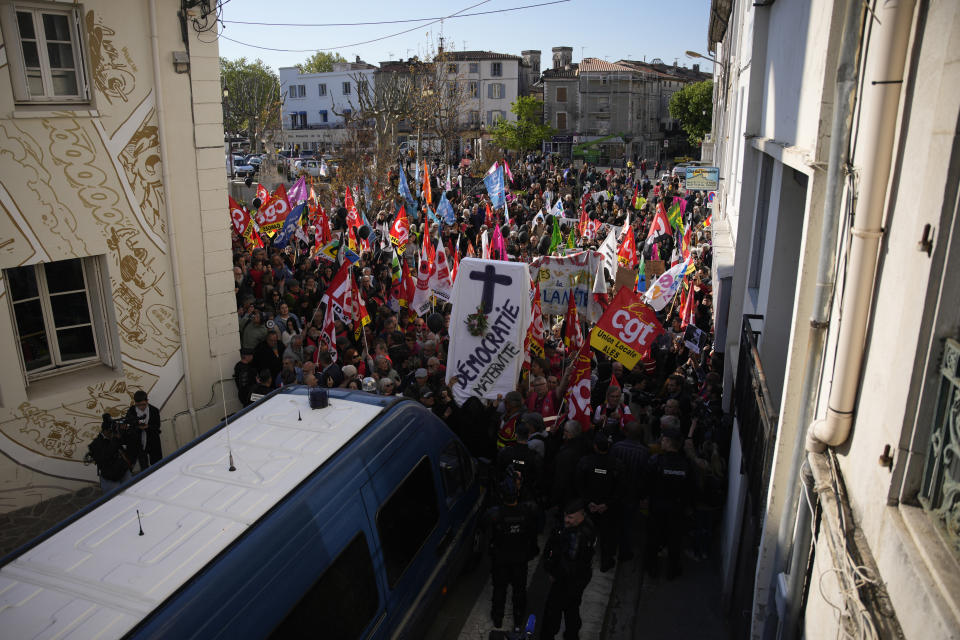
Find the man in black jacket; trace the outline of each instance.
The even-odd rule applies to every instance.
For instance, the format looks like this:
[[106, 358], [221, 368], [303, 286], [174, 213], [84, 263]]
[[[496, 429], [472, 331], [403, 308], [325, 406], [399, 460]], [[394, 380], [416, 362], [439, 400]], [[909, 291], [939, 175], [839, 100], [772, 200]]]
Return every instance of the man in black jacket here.
[[141, 472], [154, 463], [159, 462], [162, 457], [162, 450], [160, 436], [160, 416], [159, 409], [149, 404], [147, 392], [138, 389], [133, 395], [134, 405], [129, 408], [126, 414], [125, 419], [135, 433], [139, 433], [139, 438], [131, 438], [134, 445], [134, 452], [139, 463]]
[[577, 499], [566, 505], [564, 512], [564, 524], [551, 535], [544, 550], [544, 567], [552, 580], [546, 601], [540, 638], [545, 640], [553, 639], [560, 627], [561, 617], [565, 620], [564, 639], [569, 640], [576, 639], [582, 623], [579, 610], [583, 592], [592, 577], [592, 561], [596, 536], [593, 524], [586, 516], [583, 501]]

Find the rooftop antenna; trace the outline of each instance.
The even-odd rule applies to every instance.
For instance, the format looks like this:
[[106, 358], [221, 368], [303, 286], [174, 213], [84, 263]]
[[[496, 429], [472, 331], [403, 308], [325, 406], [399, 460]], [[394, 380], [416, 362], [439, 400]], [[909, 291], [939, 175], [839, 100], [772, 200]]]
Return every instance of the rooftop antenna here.
[[137, 516], [138, 518], [139, 532], [138, 536], [143, 536], [144, 534], [142, 527], [141, 515], [140, 514], [139, 509], [136, 509]]
[[228, 459], [229, 463], [228, 470], [230, 472], [235, 472], [236, 468], [234, 464], [229, 428], [229, 417], [227, 412], [223, 382], [222, 368], [219, 353], [217, 359], [219, 375], [219, 379], [221, 384], [221, 395], [224, 414], [224, 419], [225, 425], [224, 429], [227, 437], [228, 451]]

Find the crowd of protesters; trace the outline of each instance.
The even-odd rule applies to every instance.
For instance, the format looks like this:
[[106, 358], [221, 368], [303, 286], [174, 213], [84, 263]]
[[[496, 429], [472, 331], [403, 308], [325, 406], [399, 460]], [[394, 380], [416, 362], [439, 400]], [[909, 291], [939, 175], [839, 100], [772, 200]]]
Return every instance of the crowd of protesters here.
[[[500, 224], [509, 259], [528, 262], [552, 250], [553, 215], [563, 209], [562, 219], [578, 219], [583, 207], [589, 220], [605, 223], [591, 238], [574, 231], [576, 249], [594, 249], [629, 218], [638, 246], [648, 261], [656, 254], [669, 263], [678, 243], [670, 234], [644, 244], [658, 203], [685, 199], [684, 224], [693, 230], [690, 254], [693, 266], [688, 295], [694, 296], [691, 316], [682, 320], [678, 302], [657, 313], [665, 331], [633, 371], [593, 350], [590, 426], [566, 419], [565, 393], [575, 352], [564, 344], [559, 323], [548, 327], [544, 358], [533, 358], [515, 390], [496, 400], [471, 398], [461, 405], [454, 401], [445, 368], [448, 345], [461, 328], [450, 326], [450, 308], [443, 305], [419, 318], [397, 300], [391, 245], [384, 234], [404, 199], [398, 196], [379, 203], [365, 203], [370, 251], [362, 252], [351, 269], [371, 321], [360, 329], [336, 320], [336, 344], [324, 339], [322, 298], [340, 265], [314, 253], [302, 239], [279, 251], [264, 235], [265, 247], [253, 249], [235, 232], [233, 244], [241, 355], [234, 372], [240, 400], [245, 405], [279, 387], [295, 384], [355, 389], [419, 401], [455, 431], [474, 456], [491, 461], [494, 492], [501, 502], [488, 517], [494, 556], [493, 625], [502, 624], [507, 583], [513, 585], [514, 621], [523, 620], [525, 576], [495, 568], [525, 563], [531, 546], [504, 533], [503, 521], [530, 523], [511, 530], [543, 532], [545, 522], [558, 523], [543, 550], [547, 570], [555, 577], [544, 616], [542, 637], [552, 637], [566, 616], [566, 637], [577, 637], [579, 597], [589, 577], [594, 535], [602, 572], [642, 552], [645, 571], [670, 579], [681, 572], [683, 563], [707, 557], [722, 504], [729, 431], [722, 412], [722, 355], [712, 350], [711, 239], [705, 194], [685, 192], [681, 180], [650, 172], [646, 161], [617, 170], [572, 165], [550, 156], [532, 154], [510, 160], [509, 224], [501, 209], [490, 219], [483, 182], [470, 178], [466, 162], [449, 168], [437, 162], [428, 168], [433, 179], [432, 211], [444, 190], [456, 213], [455, 224], [424, 224], [423, 208], [412, 226], [409, 246], [418, 247], [417, 234], [427, 231], [446, 248], [448, 258], [480, 253], [483, 232]], [[346, 210], [326, 202], [334, 238], [344, 234]], [[708, 338], [707, 344], [692, 345], [684, 339], [684, 324], [695, 324]], [[387, 178], [395, 195], [399, 169], [394, 167]], [[572, 530], [580, 531], [575, 548], [566, 549]], [[565, 244], [571, 229], [561, 228]], [[413, 264], [412, 247], [405, 258]]]

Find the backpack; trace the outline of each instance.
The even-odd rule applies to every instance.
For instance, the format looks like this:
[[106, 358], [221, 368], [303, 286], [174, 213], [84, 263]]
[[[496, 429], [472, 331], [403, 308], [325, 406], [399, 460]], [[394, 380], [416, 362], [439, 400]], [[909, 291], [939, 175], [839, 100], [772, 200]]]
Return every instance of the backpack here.
[[97, 467], [100, 475], [106, 480], [115, 482], [123, 478], [129, 467], [121, 452], [119, 444], [101, 436], [97, 436], [88, 446], [89, 453]]

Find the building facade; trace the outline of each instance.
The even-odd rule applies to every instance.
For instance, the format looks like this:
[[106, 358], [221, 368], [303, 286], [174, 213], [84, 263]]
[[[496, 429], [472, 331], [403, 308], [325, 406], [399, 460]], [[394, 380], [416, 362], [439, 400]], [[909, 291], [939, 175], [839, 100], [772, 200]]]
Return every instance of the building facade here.
[[518, 56], [486, 51], [447, 51], [442, 54], [448, 82], [457, 82], [460, 86], [462, 99], [460, 122], [465, 125], [482, 124], [484, 128], [492, 127], [500, 118], [515, 122], [516, 116], [510, 110], [512, 104], [521, 93], [522, 74], [521, 69], [524, 59]]
[[[226, 192], [223, 132], [217, 44], [205, 31], [216, 28], [215, 20], [197, 8], [186, 11], [184, 31], [178, 22], [179, 1], [153, 0], [125, 5], [99, 0], [82, 3], [4, 1], [0, 3], [0, 225], [0, 306], [0, 334], [7, 357], [0, 383], [0, 512], [15, 509], [97, 482], [95, 466], [83, 463], [88, 444], [99, 432], [103, 412], [118, 417], [131, 405], [133, 392], [142, 388], [162, 413], [162, 446], [166, 454], [215, 424], [223, 414], [218, 360], [228, 372], [239, 349]], [[227, 382], [227, 398], [236, 407], [234, 384]]]
[[671, 67], [657, 60], [651, 63], [626, 60], [611, 62], [594, 58], [586, 58], [579, 63], [572, 63], [572, 47], [553, 47], [553, 68], [544, 71], [542, 77], [545, 121], [557, 130], [555, 138], [545, 150], [567, 156], [574, 150], [585, 159], [592, 162], [622, 164], [628, 159], [648, 158], [654, 161], [675, 156], [687, 148], [679, 123], [669, 116], [669, 100], [674, 93], [691, 83], [710, 79], [695, 66], [691, 69], [675, 65]]
[[712, 0], [709, 43], [718, 60], [714, 89], [713, 158], [722, 171], [714, 219], [714, 290], [718, 349], [725, 352], [725, 390], [734, 417], [728, 497], [722, 535], [724, 592], [737, 638], [869, 637], [960, 638], [960, 472], [957, 465], [960, 430], [960, 293], [953, 270], [960, 260], [960, 230], [957, 193], [960, 189], [960, 82], [960, 6], [948, 0], [881, 2], [869, 7], [854, 0], [813, 0], [773, 3]]
[[375, 76], [376, 67], [358, 59], [353, 63], [333, 63], [333, 71], [327, 72], [302, 74], [297, 67], [283, 67], [278, 70], [284, 102], [281, 121], [282, 125], [280, 140], [284, 148], [292, 149], [329, 151], [347, 140], [346, 125], [351, 113], [358, 108], [358, 92], [363, 90], [362, 83], [369, 83], [372, 90]]

